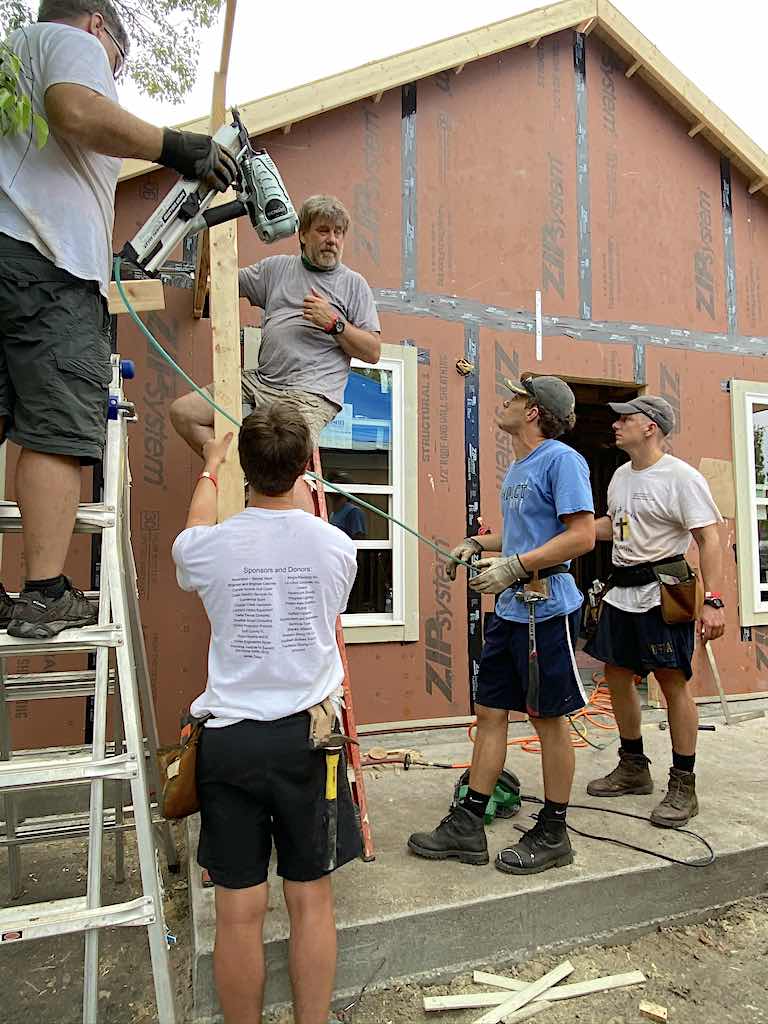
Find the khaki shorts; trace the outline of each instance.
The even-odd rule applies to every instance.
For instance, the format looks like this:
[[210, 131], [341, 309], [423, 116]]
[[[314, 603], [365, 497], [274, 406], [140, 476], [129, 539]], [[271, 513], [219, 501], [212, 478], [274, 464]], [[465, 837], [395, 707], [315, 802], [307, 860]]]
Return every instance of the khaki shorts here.
[[[338, 414], [339, 407], [322, 396], [299, 390], [285, 390], [264, 384], [252, 370], [243, 370], [241, 374], [242, 396], [242, 413], [243, 419], [257, 408], [261, 408], [279, 400], [287, 403], [303, 414], [310, 431], [313, 447], [318, 446], [320, 433]], [[205, 389], [214, 397], [213, 384]]]

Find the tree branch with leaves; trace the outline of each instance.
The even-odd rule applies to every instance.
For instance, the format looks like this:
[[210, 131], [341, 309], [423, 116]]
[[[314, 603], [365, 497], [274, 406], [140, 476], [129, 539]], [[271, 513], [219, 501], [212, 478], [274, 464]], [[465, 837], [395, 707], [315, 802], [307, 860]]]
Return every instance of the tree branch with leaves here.
[[[201, 32], [215, 24], [224, 0], [113, 0], [131, 40], [131, 53], [125, 72], [136, 84], [140, 91], [149, 97], [178, 103], [190, 92], [197, 75]], [[0, 37], [36, 19], [37, 5], [28, 0], [0, 0]], [[94, 12], [98, 11], [98, 5], [94, 3]]]

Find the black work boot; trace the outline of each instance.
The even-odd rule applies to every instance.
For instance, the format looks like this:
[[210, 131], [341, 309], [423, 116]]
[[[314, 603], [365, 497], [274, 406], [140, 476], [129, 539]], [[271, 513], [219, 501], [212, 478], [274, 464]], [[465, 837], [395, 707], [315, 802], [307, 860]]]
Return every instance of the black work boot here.
[[408, 848], [419, 856], [433, 860], [456, 859], [463, 863], [475, 865], [488, 865], [489, 857], [483, 820], [459, 804], [449, 812], [432, 832], [413, 833], [408, 840]]
[[619, 765], [606, 776], [588, 783], [586, 790], [589, 795], [597, 797], [615, 797], [627, 795], [646, 795], [653, 792], [654, 787], [649, 769], [650, 761], [645, 755], [629, 753], [619, 748]]
[[677, 768], [671, 767], [667, 793], [663, 799], [651, 813], [650, 820], [653, 825], [664, 828], [679, 828], [683, 826], [693, 817], [697, 815], [699, 810], [695, 787], [695, 773], [683, 771]]
[[67, 581], [68, 587], [60, 597], [54, 599], [36, 591], [23, 591], [15, 603], [14, 613], [7, 630], [9, 635], [25, 639], [48, 639], [69, 628], [77, 628], [92, 625], [97, 622], [98, 612], [95, 604], [87, 600], [82, 592], [76, 589]]
[[6, 628], [14, 615], [16, 603], [7, 593], [3, 585], [0, 582], [0, 628]]
[[523, 834], [519, 842], [513, 846], [502, 850], [497, 856], [494, 867], [503, 872], [518, 875], [539, 873], [553, 867], [565, 866], [574, 862], [574, 855], [564, 823], [553, 824], [540, 816], [533, 828]]

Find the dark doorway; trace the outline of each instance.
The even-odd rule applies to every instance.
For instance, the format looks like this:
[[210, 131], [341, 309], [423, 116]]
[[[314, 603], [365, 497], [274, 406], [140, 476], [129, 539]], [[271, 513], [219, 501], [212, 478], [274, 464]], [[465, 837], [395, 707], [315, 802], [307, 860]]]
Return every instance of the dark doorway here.
[[[608, 406], [608, 402], [628, 401], [639, 393], [639, 387], [633, 385], [593, 383], [569, 380], [569, 383], [576, 397], [576, 425], [574, 430], [561, 439], [583, 455], [589, 465], [596, 517], [606, 514], [608, 485], [614, 472], [628, 457], [614, 445], [612, 424], [617, 417]], [[599, 541], [593, 551], [575, 561], [572, 570], [579, 588], [586, 596], [587, 588], [597, 579], [605, 580], [611, 569], [611, 545]]]

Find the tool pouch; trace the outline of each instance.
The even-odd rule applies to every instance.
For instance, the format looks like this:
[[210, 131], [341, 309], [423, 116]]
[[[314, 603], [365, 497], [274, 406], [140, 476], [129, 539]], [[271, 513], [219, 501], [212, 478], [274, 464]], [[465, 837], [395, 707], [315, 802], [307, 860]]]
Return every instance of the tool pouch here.
[[655, 575], [660, 585], [661, 599], [661, 612], [664, 622], [671, 625], [692, 622], [699, 618], [703, 604], [704, 592], [699, 570], [690, 566], [685, 559], [676, 559], [667, 563], [656, 563], [653, 568]]
[[608, 588], [599, 580], [594, 580], [592, 586], [587, 589], [587, 598], [583, 603], [582, 626], [582, 636], [589, 641], [596, 635], [599, 622], [603, 607], [603, 600]]
[[158, 753], [161, 780], [163, 789], [160, 802], [162, 815], [167, 819], [175, 820], [182, 819], [199, 811], [199, 802], [196, 777], [197, 748], [205, 722], [212, 716], [208, 714], [202, 718], [195, 718], [188, 715], [182, 723], [181, 739], [179, 745], [162, 751]]

